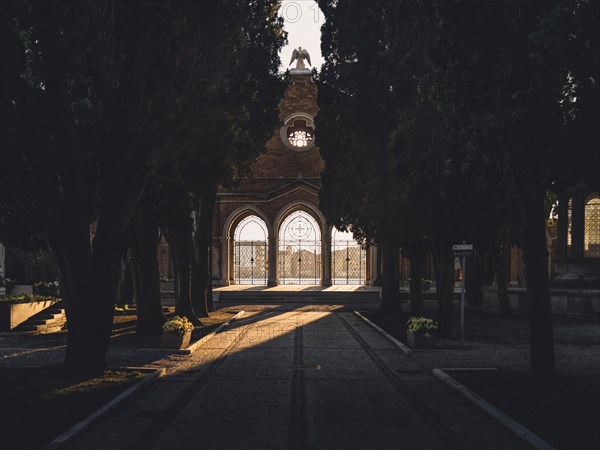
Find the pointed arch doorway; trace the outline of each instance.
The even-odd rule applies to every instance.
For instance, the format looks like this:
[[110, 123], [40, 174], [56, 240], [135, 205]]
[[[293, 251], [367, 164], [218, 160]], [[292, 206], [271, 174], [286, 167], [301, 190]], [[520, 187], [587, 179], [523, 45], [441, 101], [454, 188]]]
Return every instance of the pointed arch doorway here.
[[234, 253], [233, 257], [234, 267], [234, 279], [236, 284], [241, 285], [267, 285], [268, 271], [268, 229], [265, 222], [259, 217], [255, 215], [250, 215], [242, 220], [235, 229], [234, 238]]
[[322, 254], [321, 239], [321, 230], [316, 220], [309, 214], [302, 210], [298, 210], [288, 215], [283, 221], [280, 227], [278, 252], [279, 268], [279, 283], [283, 285], [321, 285]]

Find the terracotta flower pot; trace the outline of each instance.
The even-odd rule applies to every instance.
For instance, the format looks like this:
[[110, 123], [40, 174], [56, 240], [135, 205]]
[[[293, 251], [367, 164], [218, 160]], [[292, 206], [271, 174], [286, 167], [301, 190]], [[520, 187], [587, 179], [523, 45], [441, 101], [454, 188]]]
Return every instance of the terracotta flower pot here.
[[182, 335], [175, 333], [163, 331], [161, 341], [161, 347], [167, 349], [184, 349], [188, 347], [190, 342], [191, 336], [191, 331], [186, 333]]
[[433, 336], [428, 337], [421, 333], [417, 333], [407, 332], [407, 342], [410, 347], [416, 350], [421, 349], [430, 349], [435, 347], [435, 337]]

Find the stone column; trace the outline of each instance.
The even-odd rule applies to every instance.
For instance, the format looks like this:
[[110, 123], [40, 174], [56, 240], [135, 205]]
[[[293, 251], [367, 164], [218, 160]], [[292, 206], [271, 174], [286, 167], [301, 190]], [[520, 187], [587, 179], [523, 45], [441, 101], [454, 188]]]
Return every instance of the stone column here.
[[278, 254], [278, 239], [274, 237], [269, 237], [268, 242], [268, 280], [268, 286], [271, 287], [278, 286], [279, 282], [277, 275], [277, 270], [278, 260], [277, 256]]
[[365, 277], [364, 283], [367, 287], [371, 285], [371, 269], [372, 265], [371, 261], [372, 255], [372, 248], [371, 246], [367, 246], [365, 250], [366, 254], [365, 261], [365, 273], [366, 279]]
[[331, 271], [331, 227], [327, 227], [327, 230], [321, 241], [322, 261], [322, 287], [328, 287], [332, 286]]
[[583, 258], [584, 230], [584, 206], [585, 199], [582, 190], [577, 190], [573, 196], [572, 225], [572, 244], [571, 257], [575, 259], [579, 259]]
[[234, 255], [235, 240], [232, 238], [228, 238], [228, 243], [227, 247], [228, 255], [228, 266], [227, 271], [228, 275], [229, 285], [236, 285], [235, 276], [235, 260], [234, 262], [235, 254]]
[[225, 237], [220, 238], [221, 246], [219, 258], [220, 262], [220, 275], [219, 286], [229, 286], [229, 262], [230, 258], [229, 253], [229, 238]]
[[371, 286], [374, 286], [377, 281], [380, 277], [381, 271], [380, 250], [378, 246], [374, 246], [372, 255], [371, 278]]

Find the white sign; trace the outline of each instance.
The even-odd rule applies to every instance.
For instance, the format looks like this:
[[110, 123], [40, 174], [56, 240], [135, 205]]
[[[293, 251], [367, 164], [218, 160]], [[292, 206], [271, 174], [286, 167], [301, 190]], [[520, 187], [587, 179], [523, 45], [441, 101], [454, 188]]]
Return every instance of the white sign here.
[[464, 255], [468, 256], [473, 254], [473, 244], [456, 244], [458, 245], [453, 245], [453, 251], [456, 256], [460, 256]]

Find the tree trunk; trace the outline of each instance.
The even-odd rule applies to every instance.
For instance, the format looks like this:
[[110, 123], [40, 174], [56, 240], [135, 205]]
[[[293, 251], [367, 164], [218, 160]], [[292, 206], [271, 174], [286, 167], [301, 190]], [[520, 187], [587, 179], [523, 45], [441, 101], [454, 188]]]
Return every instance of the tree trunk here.
[[195, 314], [191, 300], [190, 285], [192, 253], [192, 243], [193, 221], [191, 216], [192, 206], [188, 194], [178, 186], [165, 183], [161, 188], [162, 192], [161, 204], [164, 222], [164, 236], [168, 243], [171, 250], [173, 265], [175, 304], [175, 313], [179, 316], [186, 316], [195, 326], [200, 326], [201, 322]]
[[436, 274], [437, 312], [437, 318], [439, 325], [439, 333], [441, 337], [448, 338], [452, 337], [452, 327], [454, 283], [455, 274], [454, 271], [454, 259], [451, 246], [452, 245], [445, 243], [439, 245], [435, 252]]
[[[210, 313], [215, 311], [213, 300], [213, 292], [212, 281], [213, 275], [212, 271], [213, 263], [213, 254], [212, 245], [209, 245], [209, 256], [208, 260], [209, 274], [209, 278], [207, 288], [206, 300], [207, 304], [207, 308]], [[212, 236], [212, 225], [211, 226], [211, 238]], [[212, 224], [212, 220], [211, 223]]]
[[191, 254], [190, 250], [191, 244], [191, 224], [190, 222], [189, 233], [170, 235], [167, 239], [171, 247], [174, 264], [174, 277], [175, 311], [176, 315], [187, 317], [194, 325], [199, 326], [201, 323], [195, 313], [191, 302], [190, 289], [190, 272]]
[[119, 267], [119, 279], [116, 299], [115, 304], [121, 307], [134, 303], [134, 289], [132, 275], [132, 268], [127, 254], [120, 260]]
[[385, 241], [381, 247], [382, 255], [382, 279], [383, 283], [382, 292], [382, 299], [378, 314], [388, 318], [401, 320], [401, 308], [399, 286], [399, 244], [393, 241]]
[[[109, 84], [117, 81], [120, 92], [125, 92], [137, 101], [114, 102], [114, 91], [108, 88], [102, 111], [108, 119], [99, 123], [99, 129], [111, 131], [90, 144], [90, 140], [82, 143], [73, 114], [71, 100], [66, 91], [69, 77], [64, 48], [63, 36], [58, 22], [40, 29], [45, 76], [43, 84], [55, 86], [56, 101], [46, 102], [50, 116], [49, 126], [57, 140], [67, 152], [63, 156], [63, 161], [70, 161], [70, 168], [87, 167], [96, 163], [101, 174], [98, 186], [91, 186], [79, 170], [69, 170], [69, 176], [55, 179], [60, 185], [60, 194], [56, 197], [57, 204], [50, 215], [46, 213], [46, 231], [59, 264], [68, 329], [65, 367], [70, 373], [85, 376], [98, 374], [106, 368], [106, 357], [111, 335], [115, 302], [119, 283], [120, 262], [126, 250], [123, 238], [145, 184], [145, 177], [141, 176], [133, 183], [123, 175], [130, 173], [131, 162], [135, 161], [142, 168], [146, 163], [137, 151], [141, 149], [138, 133], [141, 114], [144, 109], [143, 95], [146, 84], [149, 51], [148, 40], [152, 27], [148, 25], [157, 7], [151, 2], [141, 7], [128, 10], [130, 20], [123, 22], [116, 43], [123, 50], [119, 56], [123, 62], [117, 79], [111, 77]], [[92, 192], [98, 195], [97, 211], [98, 221], [93, 241], [90, 243], [90, 200]], [[98, 153], [90, 159], [95, 148]]]
[[207, 222], [206, 235], [208, 254], [207, 263], [207, 274], [208, 276], [206, 298], [207, 308], [210, 313], [215, 311], [213, 300], [212, 280], [213, 276], [212, 270], [213, 268], [213, 253], [212, 246], [213, 224], [213, 217], [217, 194], [217, 186], [215, 186], [210, 192], [211, 197], [209, 197], [210, 202], [206, 202], [206, 212], [205, 214]]
[[195, 213], [195, 227], [193, 235], [193, 251], [194, 263], [192, 267], [192, 303], [197, 314], [201, 317], [208, 317], [209, 313], [212, 309], [211, 269], [210, 262], [210, 252], [212, 233], [212, 224], [213, 214], [216, 197], [216, 187], [207, 189], [204, 193], [198, 196], [198, 204]]
[[157, 250], [159, 234], [158, 219], [156, 211], [156, 205], [147, 189], [139, 205], [132, 229], [133, 242], [130, 247], [133, 261], [133, 269], [135, 273], [135, 295], [137, 307], [137, 333], [156, 335], [162, 333], [162, 326], [165, 322], [160, 295], [160, 280], [157, 256]]
[[419, 243], [409, 247], [408, 255], [410, 262], [410, 293], [411, 315], [414, 316], [422, 316], [424, 308], [423, 307], [422, 283], [424, 258], [423, 249]]
[[535, 182], [521, 188], [519, 197], [523, 221], [523, 239], [522, 246], [525, 262], [525, 268], [527, 291], [529, 303], [530, 345], [530, 373], [536, 380], [551, 380], [555, 378], [555, 365], [552, 316], [548, 268], [548, 252], [546, 246], [546, 220], [544, 207], [545, 195], [545, 190]]
[[482, 255], [482, 285], [490, 285], [494, 282], [496, 267], [495, 260], [497, 256], [497, 251], [498, 251], [496, 246], [490, 246]]
[[465, 280], [465, 288], [467, 293], [466, 298], [467, 304], [471, 307], [481, 307], [483, 303], [482, 280], [483, 276], [483, 260], [482, 256], [477, 249], [475, 249], [472, 258], [466, 257], [465, 259], [466, 267], [466, 271], [469, 275]]
[[60, 268], [62, 293], [67, 317], [67, 346], [64, 364], [68, 372], [76, 375], [91, 376], [101, 373], [107, 367], [106, 356], [111, 336], [114, 307], [118, 284], [120, 252], [124, 249], [116, 240], [102, 235], [102, 230], [98, 231], [91, 246], [92, 254], [89, 245], [66, 245], [65, 242], [89, 242], [89, 227], [83, 224], [83, 232], [79, 233], [79, 239], [50, 240]]
[[496, 282], [498, 293], [500, 308], [500, 312], [502, 316], [510, 316], [511, 312], [510, 301], [508, 291], [508, 277], [509, 265], [510, 245], [509, 240], [505, 239], [498, 251], [495, 267], [496, 277]]
[[194, 311], [198, 317], [209, 317], [208, 311], [208, 307], [206, 299], [206, 278], [203, 274], [203, 269], [202, 264], [199, 258], [202, 258], [202, 254], [198, 255], [198, 249], [196, 248], [196, 244], [193, 244], [192, 254], [191, 275], [191, 300]]

